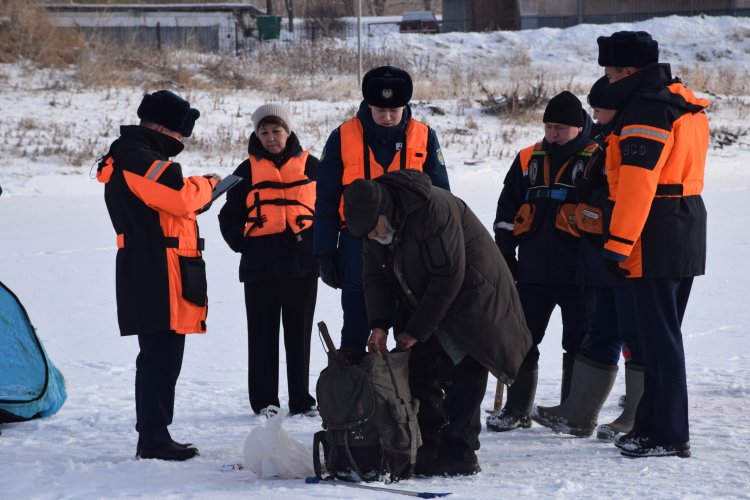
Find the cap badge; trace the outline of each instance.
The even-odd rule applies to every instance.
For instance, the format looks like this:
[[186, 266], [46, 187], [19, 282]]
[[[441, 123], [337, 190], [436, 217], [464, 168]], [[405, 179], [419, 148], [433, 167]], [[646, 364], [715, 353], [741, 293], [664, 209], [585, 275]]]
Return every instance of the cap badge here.
[[390, 88], [384, 88], [381, 92], [382, 97], [385, 99], [389, 99], [394, 96], [393, 95], [394, 91]]

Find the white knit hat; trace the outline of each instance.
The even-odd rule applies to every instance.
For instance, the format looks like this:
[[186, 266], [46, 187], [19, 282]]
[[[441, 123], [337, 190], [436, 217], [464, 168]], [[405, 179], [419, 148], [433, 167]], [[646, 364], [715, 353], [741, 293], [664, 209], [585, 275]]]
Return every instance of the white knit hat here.
[[286, 125], [288, 132], [292, 132], [292, 126], [291, 115], [286, 107], [280, 104], [271, 103], [267, 103], [256, 109], [251, 118], [254, 130], [257, 131], [260, 121], [267, 117], [273, 116], [282, 120]]

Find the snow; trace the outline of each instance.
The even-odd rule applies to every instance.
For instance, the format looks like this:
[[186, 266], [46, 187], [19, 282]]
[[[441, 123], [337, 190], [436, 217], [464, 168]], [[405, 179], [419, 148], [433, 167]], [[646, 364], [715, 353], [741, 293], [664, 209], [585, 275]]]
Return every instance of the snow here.
[[[114, 287], [115, 238], [103, 203], [102, 186], [90, 178], [89, 167], [116, 135], [119, 123], [133, 123], [141, 89], [91, 90], [70, 85], [63, 72], [35, 71], [21, 64], [0, 66], [0, 186], [0, 278], [23, 302], [51, 358], [67, 377], [68, 400], [57, 416], [3, 427], [0, 442], [0, 497], [5, 498], [338, 498], [391, 498], [390, 494], [286, 480], [257, 479], [248, 471], [220, 472], [220, 465], [242, 462], [245, 437], [264, 420], [252, 415], [247, 401], [245, 317], [242, 288], [237, 279], [238, 257], [225, 246], [217, 226], [217, 206], [199, 219], [206, 246], [210, 303], [208, 335], [188, 337], [171, 432], [176, 440], [194, 442], [202, 454], [196, 459], [179, 463], [135, 459], [133, 387], [137, 339], [118, 337]], [[750, 188], [750, 144], [745, 136], [733, 145], [709, 150], [704, 196], [709, 215], [708, 275], [696, 279], [683, 327], [690, 399], [692, 457], [628, 460], [610, 443], [559, 435], [535, 424], [531, 429], [506, 433], [481, 432], [478, 456], [484, 472], [472, 478], [411, 479], [396, 486], [415, 491], [451, 491], [451, 498], [704, 498], [750, 498], [750, 403], [750, 352], [747, 335], [750, 233], [744, 216]], [[706, 68], [730, 67], [744, 79], [750, 66], [750, 19], [725, 17], [671, 17], [640, 22], [512, 32], [442, 34], [434, 36], [388, 34], [367, 43], [379, 43], [412, 54], [431, 54], [463, 68], [506, 56], [513, 47], [525, 50], [533, 64], [564, 83], [580, 85], [579, 97], [602, 72], [595, 62], [596, 36], [623, 29], [647, 30], [659, 40], [664, 60], [681, 69], [707, 60]], [[489, 228], [504, 175], [515, 151], [542, 136], [541, 124], [515, 124], [481, 114], [478, 103], [461, 97], [437, 102], [420, 101], [417, 93], [414, 113], [435, 127], [443, 145], [453, 191], [466, 200]], [[267, 97], [250, 90], [213, 98], [209, 92], [190, 92], [191, 101], [204, 112], [195, 135], [221, 126], [244, 138], [252, 112]], [[329, 132], [357, 106], [356, 97], [346, 101], [291, 101], [298, 118], [301, 141], [318, 155]], [[561, 361], [559, 315], [555, 314], [542, 347], [537, 404], [557, 404]], [[745, 95], [727, 96], [697, 88], [714, 102], [709, 112], [713, 128], [746, 129]], [[221, 157], [203, 157], [189, 146], [178, 158], [190, 173], [229, 172], [244, 158], [244, 149], [228, 151]], [[341, 328], [339, 294], [320, 283], [315, 321], [324, 320], [335, 335]], [[290, 434], [310, 448], [319, 418], [289, 417], [283, 424]], [[623, 368], [599, 419], [606, 423], [618, 415], [617, 399], [624, 389]], [[311, 389], [325, 365], [324, 350], [314, 335], [310, 379]], [[481, 69], [499, 81], [514, 73], [503, 63]], [[495, 382], [491, 377], [483, 407], [491, 407]], [[285, 367], [282, 359], [280, 397], [286, 404]], [[449, 110], [445, 116], [429, 115], [430, 104]], [[87, 150], [84, 159], [63, 152]], [[471, 134], [450, 133], [457, 127], [466, 127]], [[501, 138], [512, 128], [510, 145]], [[76, 137], [57, 145], [56, 137]], [[471, 118], [479, 128], [465, 126]], [[59, 150], [43, 149], [55, 143]]]

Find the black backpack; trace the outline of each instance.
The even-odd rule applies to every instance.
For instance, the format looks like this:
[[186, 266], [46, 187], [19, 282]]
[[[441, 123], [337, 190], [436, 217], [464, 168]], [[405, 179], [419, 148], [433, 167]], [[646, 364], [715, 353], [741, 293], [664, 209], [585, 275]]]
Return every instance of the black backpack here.
[[315, 474], [320, 479], [324, 479], [320, 459], [320, 448], [322, 444], [327, 477], [349, 481], [393, 481], [409, 478], [413, 472], [417, 449], [422, 444], [417, 420], [418, 400], [412, 399], [408, 377], [409, 351], [390, 353], [386, 355], [370, 354], [348, 357], [335, 349], [325, 325], [322, 321], [318, 326], [328, 350], [328, 365], [321, 373], [316, 386], [316, 393], [323, 429], [314, 435], [313, 454]]

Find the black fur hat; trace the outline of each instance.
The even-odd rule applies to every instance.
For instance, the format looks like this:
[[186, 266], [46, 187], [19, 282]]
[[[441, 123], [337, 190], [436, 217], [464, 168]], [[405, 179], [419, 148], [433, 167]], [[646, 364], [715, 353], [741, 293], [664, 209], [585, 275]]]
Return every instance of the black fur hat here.
[[368, 71], [364, 76], [362, 82], [362, 89], [364, 100], [370, 105], [382, 108], [396, 108], [404, 106], [410, 101], [413, 91], [413, 84], [410, 75], [405, 71], [399, 68], [392, 66], [381, 66]]
[[564, 91], [553, 97], [548, 103], [543, 116], [543, 123], [557, 123], [577, 127], [583, 127], [585, 124], [583, 107], [581, 102], [575, 95], [568, 91]]
[[141, 102], [137, 111], [137, 115], [140, 119], [162, 125], [175, 132], [179, 132], [183, 137], [189, 137], [192, 133], [195, 122], [200, 117], [200, 113], [196, 108], [191, 108], [190, 103], [171, 91], [167, 90], [160, 90], [151, 94], [145, 94]]
[[596, 39], [599, 47], [598, 65], [605, 67], [609, 66], [618, 67], [632, 67], [641, 68], [658, 62], [659, 56], [658, 42], [648, 33], [644, 31], [621, 31], [613, 33], [610, 37], [601, 36]]

